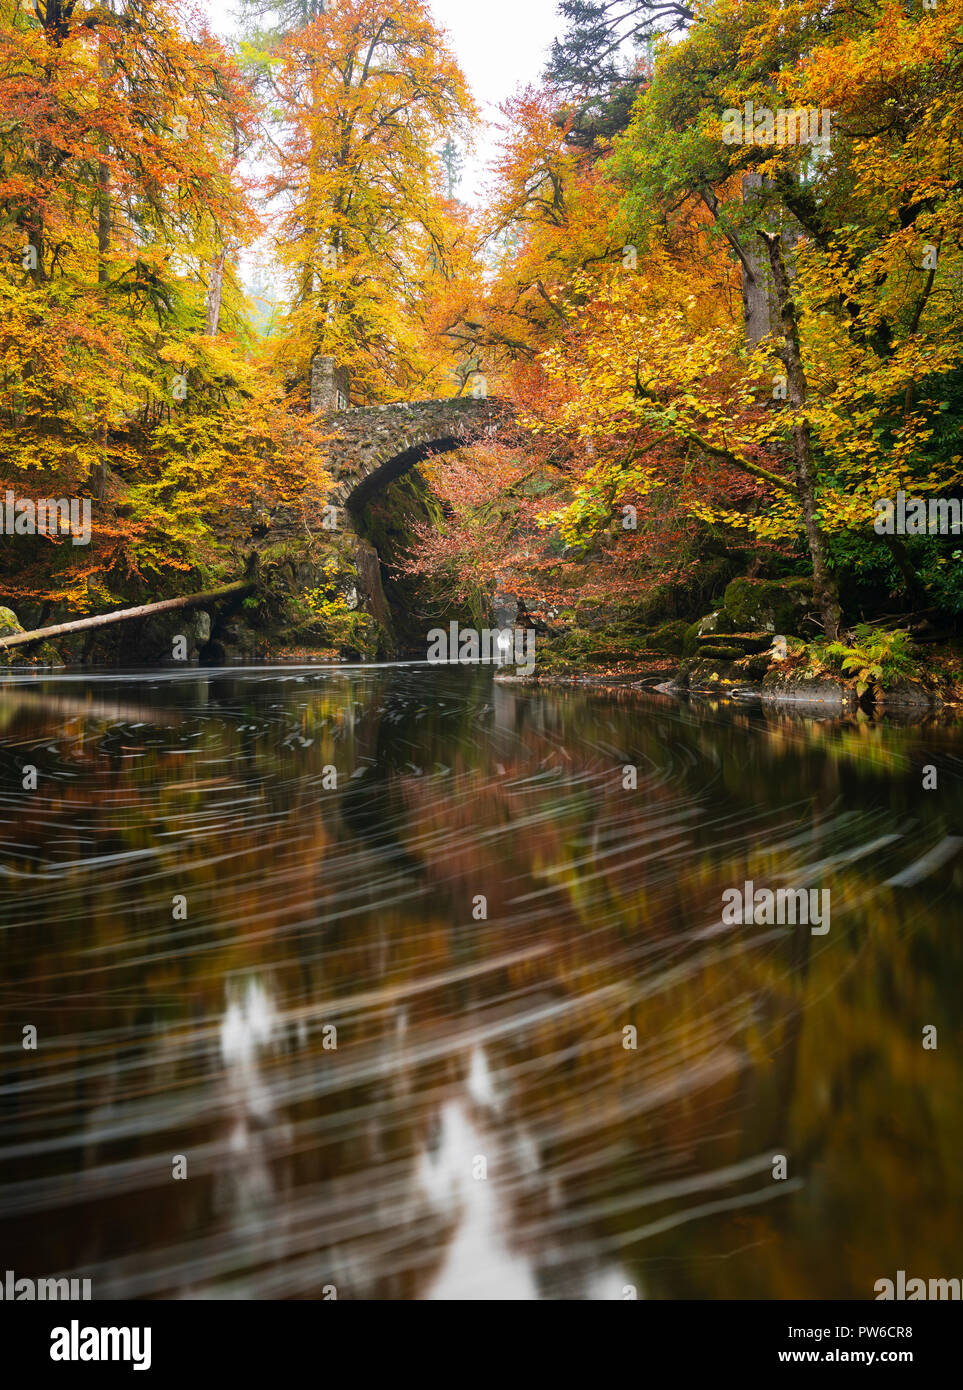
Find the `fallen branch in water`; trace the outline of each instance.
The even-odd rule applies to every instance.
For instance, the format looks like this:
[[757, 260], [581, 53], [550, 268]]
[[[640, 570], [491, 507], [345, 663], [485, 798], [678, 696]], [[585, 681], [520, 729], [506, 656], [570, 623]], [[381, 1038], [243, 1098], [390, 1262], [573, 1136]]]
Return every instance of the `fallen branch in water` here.
[[158, 602], [110, 612], [0, 638], [0, 647], [5, 648], [26, 645], [65, 634], [97, 628], [114, 623], [150, 616], [163, 612], [194, 607], [252, 589], [255, 585], [249, 580], [240, 580], [218, 588]]

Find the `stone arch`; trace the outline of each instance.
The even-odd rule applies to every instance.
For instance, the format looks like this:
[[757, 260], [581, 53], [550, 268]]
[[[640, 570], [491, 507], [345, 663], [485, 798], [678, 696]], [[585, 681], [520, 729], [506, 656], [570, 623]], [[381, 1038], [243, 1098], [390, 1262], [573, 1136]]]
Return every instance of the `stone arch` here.
[[372, 498], [399, 477], [430, 456], [451, 451], [496, 433], [511, 421], [511, 411], [497, 401], [457, 398], [352, 409], [330, 416], [333, 436], [329, 446], [329, 469], [335, 482], [330, 500], [357, 515]]

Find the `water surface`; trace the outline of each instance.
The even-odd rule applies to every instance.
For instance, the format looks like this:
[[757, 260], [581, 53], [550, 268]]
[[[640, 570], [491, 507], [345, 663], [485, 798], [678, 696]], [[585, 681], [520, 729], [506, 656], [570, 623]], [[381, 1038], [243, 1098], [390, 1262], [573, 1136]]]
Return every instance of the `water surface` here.
[[[492, 1298], [871, 1297], [877, 1278], [958, 1276], [961, 1130], [963, 739], [954, 727], [812, 720], [645, 697], [499, 686], [488, 670], [406, 667], [8, 675], [0, 689], [0, 1266], [37, 1277], [68, 1271], [92, 1277], [94, 1297]], [[831, 889], [831, 930], [721, 923], [722, 892], [745, 882]], [[937, 768], [937, 790], [922, 789], [925, 766]], [[23, 789], [25, 767], [37, 767], [37, 789]], [[773, 1179], [773, 1156], [785, 1156], [785, 1180]]]

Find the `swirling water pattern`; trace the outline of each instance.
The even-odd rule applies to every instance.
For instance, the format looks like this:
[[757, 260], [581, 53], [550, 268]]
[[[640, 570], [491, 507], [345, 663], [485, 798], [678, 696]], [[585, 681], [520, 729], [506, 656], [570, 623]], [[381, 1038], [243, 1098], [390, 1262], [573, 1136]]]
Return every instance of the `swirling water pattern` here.
[[[499, 686], [488, 671], [398, 666], [9, 676], [0, 686], [0, 1262], [22, 1274], [78, 1273], [92, 1278], [94, 1297], [384, 1298], [871, 1297], [873, 1282], [899, 1268], [955, 1276], [960, 1203], [963, 742], [955, 728], [809, 720], [678, 704], [668, 699]], [[721, 893], [745, 882], [831, 889], [832, 930], [723, 924]], [[938, 768], [938, 790], [923, 790], [923, 765]], [[773, 1180], [773, 1155], [786, 1155], [786, 1178]], [[37, 767], [37, 789], [23, 789], [26, 766]]]

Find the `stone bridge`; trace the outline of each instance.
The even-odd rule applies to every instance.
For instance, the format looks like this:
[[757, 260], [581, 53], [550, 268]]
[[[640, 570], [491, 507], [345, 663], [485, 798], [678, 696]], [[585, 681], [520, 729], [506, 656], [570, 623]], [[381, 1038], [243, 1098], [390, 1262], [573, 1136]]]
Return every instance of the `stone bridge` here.
[[[462, 397], [346, 408], [347, 375], [334, 370], [331, 359], [322, 359], [324, 370], [312, 379], [311, 410], [321, 415], [326, 468], [332, 484], [325, 495], [306, 498], [308, 507], [266, 498], [243, 516], [226, 517], [218, 530], [221, 537], [257, 551], [273, 551], [281, 542], [289, 551], [282, 561], [290, 588], [297, 593], [334, 583], [350, 609], [361, 608], [377, 619], [386, 632], [393, 632], [393, 618], [384, 589], [381, 556], [365, 534], [364, 511], [367, 504], [392, 482], [424, 460], [496, 436], [515, 438], [515, 412], [507, 403], [491, 398]], [[337, 523], [330, 529], [320, 521], [324, 503], [337, 508]], [[514, 599], [502, 605], [511, 617], [515, 612]], [[306, 639], [299, 635], [291, 640], [299, 643]]]
[[511, 408], [496, 399], [457, 398], [400, 403], [327, 412], [332, 437], [326, 447], [329, 455], [328, 469], [335, 483], [328, 501], [357, 515], [371, 498], [397, 478], [433, 454], [441, 454], [496, 435], [501, 430], [511, 427], [514, 417]]

